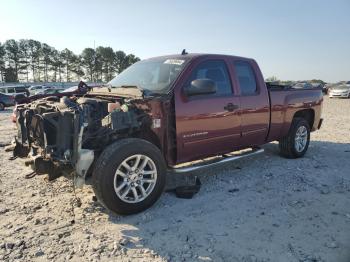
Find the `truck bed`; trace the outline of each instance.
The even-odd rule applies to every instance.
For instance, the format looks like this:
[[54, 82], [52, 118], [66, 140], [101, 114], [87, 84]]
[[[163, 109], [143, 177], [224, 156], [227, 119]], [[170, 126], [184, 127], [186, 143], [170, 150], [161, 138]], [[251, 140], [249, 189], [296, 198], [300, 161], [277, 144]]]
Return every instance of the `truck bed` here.
[[270, 101], [270, 119], [271, 123], [267, 141], [272, 141], [277, 140], [287, 134], [294, 115], [298, 111], [303, 110], [310, 113], [312, 115], [312, 119], [310, 119], [311, 126], [310, 127], [314, 132], [318, 127], [321, 115], [321, 106], [323, 99], [322, 90], [317, 88], [303, 89], [295, 89], [288, 86], [275, 85], [273, 86], [268, 86]]

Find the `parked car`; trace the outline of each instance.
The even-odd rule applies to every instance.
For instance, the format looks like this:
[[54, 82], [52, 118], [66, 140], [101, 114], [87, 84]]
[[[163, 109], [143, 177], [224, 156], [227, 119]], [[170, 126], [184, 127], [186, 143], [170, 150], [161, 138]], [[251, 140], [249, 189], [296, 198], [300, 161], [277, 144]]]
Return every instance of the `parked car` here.
[[335, 86], [334, 85], [333, 83], [328, 83], [324, 85], [322, 89], [322, 90], [324, 94], [328, 94], [331, 87]]
[[14, 106], [15, 103], [14, 98], [13, 96], [8, 95], [1, 93], [0, 94], [0, 111], [2, 111], [7, 107]]
[[51, 89], [52, 87], [44, 85], [33, 85], [35, 86], [30, 86], [28, 89], [28, 90], [30, 94], [31, 95], [35, 95], [42, 91], [47, 89]]
[[29, 92], [25, 86], [2, 86], [4, 87], [0, 87], [0, 93], [6, 94], [12, 96], [19, 95], [17, 94], [22, 94], [26, 96], [30, 95], [29, 94]]
[[311, 83], [313, 89], [314, 88], [318, 88], [323, 90], [321, 91], [325, 94], [327, 94], [326, 90], [325, 85], [324, 83]]
[[[82, 97], [65, 97], [47, 100], [39, 99], [29, 104], [18, 106], [17, 122], [19, 131], [14, 154], [19, 157], [31, 157], [25, 162], [32, 166], [37, 174], [47, 174], [50, 181], [64, 174], [74, 174], [74, 182], [77, 187], [83, 185], [87, 176], [92, 174], [92, 185], [98, 199], [105, 207], [119, 214], [130, 214], [143, 211], [155, 203], [163, 191], [168, 170], [172, 171], [169, 175], [197, 170], [263, 152], [259, 146], [277, 140], [281, 154], [288, 158], [298, 158], [304, 156], [308, 148], [310, 140], [310, 132], [318, 130], [322, 125], [321, 112], [323, 97], [321, 89], [297, 89], [286, 87], [267, 87], [258, 65], [253, 59], [233, 56], [200, 54], [185, 54], [152, 58], [135, 63], [108, 83], [106, 87], [93, 89]], [[191, 161], [204, 159], [215, 156], [216, 162], [203, 162], [199, 165], [191, 165]], [[246, 149], [248, 153], [231, 155], [231, 151]]]
[[55, 94], [60, 93], [66, 89], [60, 88], [49, 88], [47, 89], [41, 90], [36, 92], [36, 95], [40, 95], [44, 94], [42, 95], [51, 94]]
[[307, 89], [314, 88], [313, 85], [307, 82], [299, 82], [292, 86], [292, 88], [297, 89]]
[[335, 97], [350, 98], [350, 84], [340, 84], [342, 85], [337, 85], [332, 87], [329, 91], [329, 97], [331, 98]]
[[15, 96], [15, 100], [16, 104], [13, 110], [13, 112], [10, 118], [12, 122], [16, 123], [17, 107], [19, 105], [32, 102], [41, 99], [56, 97], [58, 98], [62, 97], [79, 96], [86, 94], [91, 88], [98, 88], [101, 86], [89, 86], [84, 83], [85, 82], [80, 82], [78, 86], [73, 86], [66, 89], [47, 89], [46, 93], [44, 94], [38, 94], [27, 97], [26, 97], [22, 95], [17, 95]]

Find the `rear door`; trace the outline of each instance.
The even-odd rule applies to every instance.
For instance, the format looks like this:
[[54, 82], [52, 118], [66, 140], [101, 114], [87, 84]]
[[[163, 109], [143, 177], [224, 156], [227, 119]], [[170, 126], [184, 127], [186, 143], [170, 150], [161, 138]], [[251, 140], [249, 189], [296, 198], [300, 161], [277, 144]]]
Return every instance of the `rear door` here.
[[[185, 79], [180, 90], [177, 94], [175, 100], [177, 143], [177, 158], [178, 162], [184, 162], [208, 156], [232, 151], [240, 142], [240, 135], [241, 119], [239, 115], [240, 103], [239, 96], [236, 96], [236, 91], [231, 80], [228, 67], [229, 60], [222, 58], [214, 59], [204, 58], [196, 62]], [[211, 94], [194, 96], [189, 97], [185, 95], [187, 88], [191, 88], [191, 82], [197, 79], [210, 79], [216, 83], [217, 91], [215, 94]]]
[[241, 113], [241, 136], [242, 147], [247, 147], [260, 145], [265, 143], [269, 128], [270, 114], [270, 105], [268, 93], [264, 81], [257, 64], [253, 60], [247, 59], [234, 58], [231, 62], [232, 63], [236, 81], [240, 91]]

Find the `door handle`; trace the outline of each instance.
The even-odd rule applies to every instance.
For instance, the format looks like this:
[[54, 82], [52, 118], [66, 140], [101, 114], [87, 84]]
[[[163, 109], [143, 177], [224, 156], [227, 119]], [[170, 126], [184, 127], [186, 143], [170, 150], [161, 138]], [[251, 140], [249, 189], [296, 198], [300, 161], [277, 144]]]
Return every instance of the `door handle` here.
[[223, 108], [228, 111], [233, 111], [239, 108], [239, 106], [237, 105], [231, 104], [233, 103], [229, 103]]

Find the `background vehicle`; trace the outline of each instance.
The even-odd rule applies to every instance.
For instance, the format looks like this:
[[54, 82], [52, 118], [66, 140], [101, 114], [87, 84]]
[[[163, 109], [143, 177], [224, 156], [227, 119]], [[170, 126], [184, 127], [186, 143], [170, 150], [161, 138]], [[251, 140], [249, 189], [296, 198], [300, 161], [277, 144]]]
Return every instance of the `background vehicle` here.
[[350, 83], [349, 85], [345, 84], [340, 84], [342, 85], [337, 85], [330, 88], [329, 93], [329, 97], [331, 98], [335, 97], [350, 98]]
[[51, 94], [56, 94], [60, 93], [66, 89], [60, 88], [48, 88], [50, 89], [46, 89], [36, 92], [36, 95], [39, 95], [44, 94], [42, 95]]
[[333, 83], [328, 83], [324, 85], [322, 89], [322, 90], [324, 94], [328, 94], [331, 87], [335, 86], [334, 85]]
[[79, 86], [75, 86], [65, 89], [57, 89], [55, 88], [42, 90], [46, 93], [43, 93], [34, 95], [27, 97], [23, 95], [20, 94], [15, 96], [15, 100], [16, 104], [13, 110], [13, 112], [11, 116], [11, 121], [16, 124], [17, 106], [18, 105], [19, 105], [32, 102], [36, 100], [51, 97], [56, 97], [58, 98], [63, 97], [67, 97], [77, 95], [81, 95], [85, 94], [89, 90], [85, 88], [79, 88]]
[[323, 90], [321, 91], [325, 94], [327, 94], [327, 89], [325, 84], [323, 83], [311, 83], [311, 84], [313, 88], [318, 88]]
[[313, 88], [315, 87], [311, 84], [307, 82], [299, 82], [301, 83], [296, 83], [296, 84], [292, 86], [292, 88], [297, 89], [304, 89]]
[[29, 92], [25, 86], [3, 86], [5, 87], [0, 87], [0, 93], [1, 93], [14, 96], [18, 94], [22, 94], [28, 96], [29, 94]]
[[[92, 174], [93, 188], [98, 199], [108, 208], [116, 213], [125, 214], [137, 213], [151, 206], [160, 196], [164, 188], [167, 168], [178, 173], [187, 172], [263, 152], [258, 146], [278, 139], [281, 153], [284, 157], [293, 158], [301, 157], [306, 153], [310, 140], [310, 132], [319, 129], [322, 123], [321, 112], [323, 98], [321, 89], [298, 89], [277, 85], [266, 85], [258, 64], [252, 59], [234, 56], [197, 54], [185, 54], [152, 58], [136, 63], [121, 73], [105, 87], [94, 89], [83, 96], [39, 99], [29, 104], [17, 106], [18, 139], [16, 143], [15, 156], [33, 158], [29, 162], [37, 174], [48, 174], [51, 181], [65, 173], [75, 173], [74, 181], [77, 186], [82, 185], [87, 175]], [[200, 166], [189, 163], [195, 160], [201, 160], [215, 156], [216, 162], [201, 162]], [[238, 155], [231, 152], [239, 150], [249, 151]]]
[[2, 111], [7, 107], [13, 106], [15, 104], [14, 97], [12, 96], [0, 93], [0, 111]]
[[30, 95], [34, 95], [41, 91], [46, 90], [44, 89], [48, 89], [51, 88], [45, 85], [33, 85], [35, 86], [30, 86], [28, 89], [28, 90], [30, 94]]

